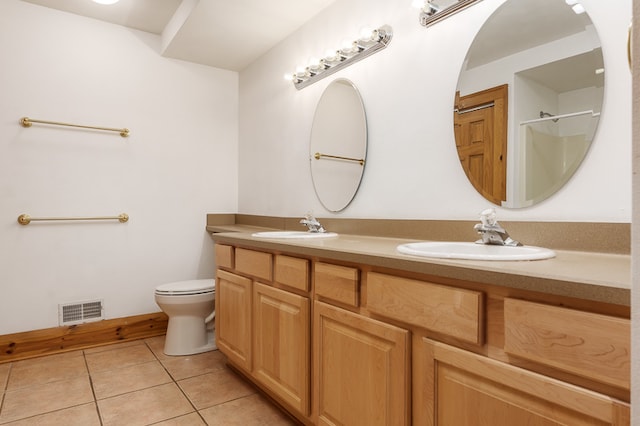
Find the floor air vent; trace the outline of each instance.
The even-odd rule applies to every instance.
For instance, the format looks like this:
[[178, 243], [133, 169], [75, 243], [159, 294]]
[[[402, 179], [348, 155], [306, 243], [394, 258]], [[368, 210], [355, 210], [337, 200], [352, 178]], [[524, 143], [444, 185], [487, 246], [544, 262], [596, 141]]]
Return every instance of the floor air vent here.
[[104, 311], [103, 306], [103, 300], [96, 300], [94, 301], [90, 301], [74, 303], [60, 304], [59, 307], [59, 325], [70, 325], [102, 320]]

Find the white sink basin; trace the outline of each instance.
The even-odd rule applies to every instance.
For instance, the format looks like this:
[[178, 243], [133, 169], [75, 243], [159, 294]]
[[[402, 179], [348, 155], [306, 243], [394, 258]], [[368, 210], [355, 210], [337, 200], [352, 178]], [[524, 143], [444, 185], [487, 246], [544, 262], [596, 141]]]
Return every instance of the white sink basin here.
[[532, 246], [521, 246], [517, 247], [492, 245], [477, 244], [472, 242], [419, 242], [399, 245], [397, 249], [400, 253], [424, 257], [450, 259], [479, 260], [510, 261], [549, 259], [555, 257], [555, 252], [551, 250], [544, 248]]
[[325, 232], [325, 233], [302, 231], [267, 231], [263, 232], [252, 233], [252, 237], [262, 238], [281, 239], [314, 239], [335, 237], [339, 234], [332, 232]]

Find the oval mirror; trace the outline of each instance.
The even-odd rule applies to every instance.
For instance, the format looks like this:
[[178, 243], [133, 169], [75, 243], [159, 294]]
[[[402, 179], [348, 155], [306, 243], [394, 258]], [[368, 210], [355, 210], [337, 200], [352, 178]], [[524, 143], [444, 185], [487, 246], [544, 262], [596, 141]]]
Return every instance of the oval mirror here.
[[338, 79], [329, 84], [323, 93], [316, 108], [312, 127], [310, 145], [310, 166], [312, 179], [316, 194], [324, 207], [328, 210], [334, 212], [340, 211], [347, 207], [354, 197], [359, 187], [364, 170], [367, 146], [367, 131], [365, 111], [360, 95], [353, 83], [345, 79]]
[[552, 195], [570, 179], [584, 158], [594, 138], [604, 97], [604, 64], [600, 41], [593, 24], [579, 2], [570, 7], [564, 0], [508, 0], [490, 16], [477, 34], [467, 54], [459, 78], [454, 104], [454, 127], [455, 139], [461, 165], [470, 182], [487, 200], [504, 207], [519, 208], [533, 205]]

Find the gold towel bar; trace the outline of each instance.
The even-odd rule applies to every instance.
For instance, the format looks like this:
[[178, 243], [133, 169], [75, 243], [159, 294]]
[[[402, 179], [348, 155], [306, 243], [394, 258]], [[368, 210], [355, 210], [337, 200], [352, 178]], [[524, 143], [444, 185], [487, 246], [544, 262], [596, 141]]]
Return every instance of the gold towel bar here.
[[125, 212], [117, 216], [91, 217], [61, 217], [35, 218], [31, 217], [27, 214], [22, 214], [18, 217], [17, 221], [22, 225], [28, 225], [32, 221], [78, 221], [101, 220], [118, 220], [119, 222], [124, 223], [128, 221], [129, 217]]
[[342, 160], [349, 161], [357, 162], [362, 166], [364, 165], [365, 161], [364, 159], [359, 159], [347, 157], [337, 156], [319, 153], [320, 152], [316, 152], [314, 156], [315, 160], [319, 160], [324, 157], [325, 158], [329, 158]]
[[125, 128], [120, 129], [116, 128], [101, 127], [91, 126], [72, 124], [60, 122], [40, 120], [33, 119], [26, 117], [20, 118], [20, 124], [24, 127], [30, 127], [34, 123], [39, 123], [53, 125], [65, 126], [82, 128], [109, 131], [119, 132], [122, 137], [129, 137], [129, 129]]

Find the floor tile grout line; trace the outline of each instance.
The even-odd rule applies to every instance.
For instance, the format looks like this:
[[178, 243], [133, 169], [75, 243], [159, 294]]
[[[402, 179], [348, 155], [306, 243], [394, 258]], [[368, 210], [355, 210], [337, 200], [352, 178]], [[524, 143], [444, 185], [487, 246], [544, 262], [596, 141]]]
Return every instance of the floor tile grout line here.
[[148, 344], [146, 340], [145, 339], [145, 343], [147, 347], [148, 348], [159, 363], [167, 374], [168, 374], [172, 381], [177, 384], [176, 378], [175, 378], [167, 368], [162, 361], [162, 360], [156, 353]]
[[13, 367], [12, 361], [9, 365], [7, 373], [6, 378], [2, 391], [2, 397], [0, 400], [0, 416], [1, 416], [4, 405], [6, 399], [6, 395], [10, 378]]
[[[27, 386], [24, 386], [9, 390], [5, 390], [4, 394], [11, 394], [17, 392], [23, 391], [27, 389], [36, 387], [40, 386], [44, 386], [77, 379], [84, 376], [77, 375], [77, 376], [68, 377], [50, 381], [39, 383], [31, 384]], [[87, 373], [86, 377], [89, 377], [89, 374]]]
[[[74, 376], [70, 378], [64, 378], [47, 382], [33, 384], [10, 390], [8, 389], [11, 376], [15, 367], [15, 362], [11, 362], [10, 365], [0, 404], [0, 416], [2, 413], [7, 394], [16, 392], [20, 392], [33, 387], [40, 386], [44, 386], [76, 379], [84, 376], [80, 375]], [[17, 421], [21, 421], [32, 418], [64, 410], [81, 406], [86, 404], [93, 403], [97, 410], [97, 405], [95, 399], [95, 395], [94, 395], [94, 400], [90, 402], [85, 402], [41, 413], [34, 414], [7, 422], [0, 423], [1, 424], [9, 424]], [[86, 359], [84, 359], [84, 353], [78, 356], [83, 356], [86, 372], [85, 370], [86, 376], [90, 381], [90, 385], [92, 386], [90, 377], [86, 363]], [[45, 356], [41, 358], [47, 357]]]
[[[205, 424], [208, 424], [202, 416], [197, 408], [179, 384], [177, 380], [171, 374], [161, 360], [149, 345], [146, 339], [144, 342], [148, 348], [152, 353], [162, 367], [167, 373], [173, 382], [176, 386], [192, 407], [194, 411], [200, 418]], [[169, 420], [168, 418], [164, 420]]]
[[103, 421], [99, 406], [98, 404], [94, 386], [93, 379], [90, 372], [88, 363], [86, 358], [86, 354], [83, 350], [83, 357], [85, 365], [89, 379], [91, 390], [93, 398], [93, 403], [97, 413], [99, 421], [101, 426], [103, 426]]
[[[74, 405], [67, 407], [60, 408], [45, 412], [41, 413], [34, 414], [24, 417], [17, 419], [11, 420], [7, 422], [0, 423], [0, 425], [9, 425], [16, 422], [22, 422], [26, 420], [36, 418], [42, 416], [49, 415], [53, 413], [60, 412], [70, 409], [83, 406], [84, 405], [93, 404], [97, 407], [96, 401], [86, 402]], [[100, 418], [100, 424], [103, 424]]]
[[[240, 401], [260, 393], [254, 385], [254, 392], [249, 395], [242, 396], [210, 406], [204, 407], [199, 411], [180, 384], [179, 382], [203, 375], [213, 373], [209, 371], [182, 378], [175, 377], [169, 372], [172, 367], [172, 363], [167, 366], [164, 363], [171, 359], [162, 356], [157, 343], [148, 339], [141, 339], [145, 348], [151, 352], [153, 359], [137, 363], [127, 367], [137, 366], [153, 362], [157, 362], [168, 375], [169, 380], [165, 383], [146, 387], [143, 389], [151, 389], [172, 383], [178, 387], [179, 391], [187, 400], [193, 411], [204, 424], [208, 424], [201, 411], [235, 401]], [[81, 350], [79, 355], [83, 357], [84, 370], [91, 388], [91, 398], [87, 398], [87, 402], [71, 406], [29, 416], [24, 418], [34, 418], [38, 416], [61, 411], [70, 408], [86, 405], [92, 402], [100, 425], [104, 426], [103, 413], [100, 412], [99, 401], [96, 394], [96, 389], [94, 381], [96, 372], [92, 372], [89, 367], [89, 354]], [[6, 376], [6, 380], [3, 386], [4, 390], [0, 388], [3, 392], [0, 396], [0, 414], [2, 411], [2, 407], [6, 400], [6, 390], [8, 390], [11, 374], [17, 372], [15, 371], [13, 363], [8, 370]], [[183, 416], [192, 414], [187, 413], [159, 421], [153, 424], [164, 422], [168, 420], [177, 419]], [[100, 399], [105, 400], [139, 391], [139, 390], [128, 392]], [[120, 369], [115, 368], [111, 370], [102, 370], [99, 372], [108, 371], [116, 371]], [[220, 369], [228, 369], [227, 365], [221, 366]], [[70, 379], [63, 379], [48, 383], [57, 382]], [[113, 350], [121, 349], [114, 346]]]

